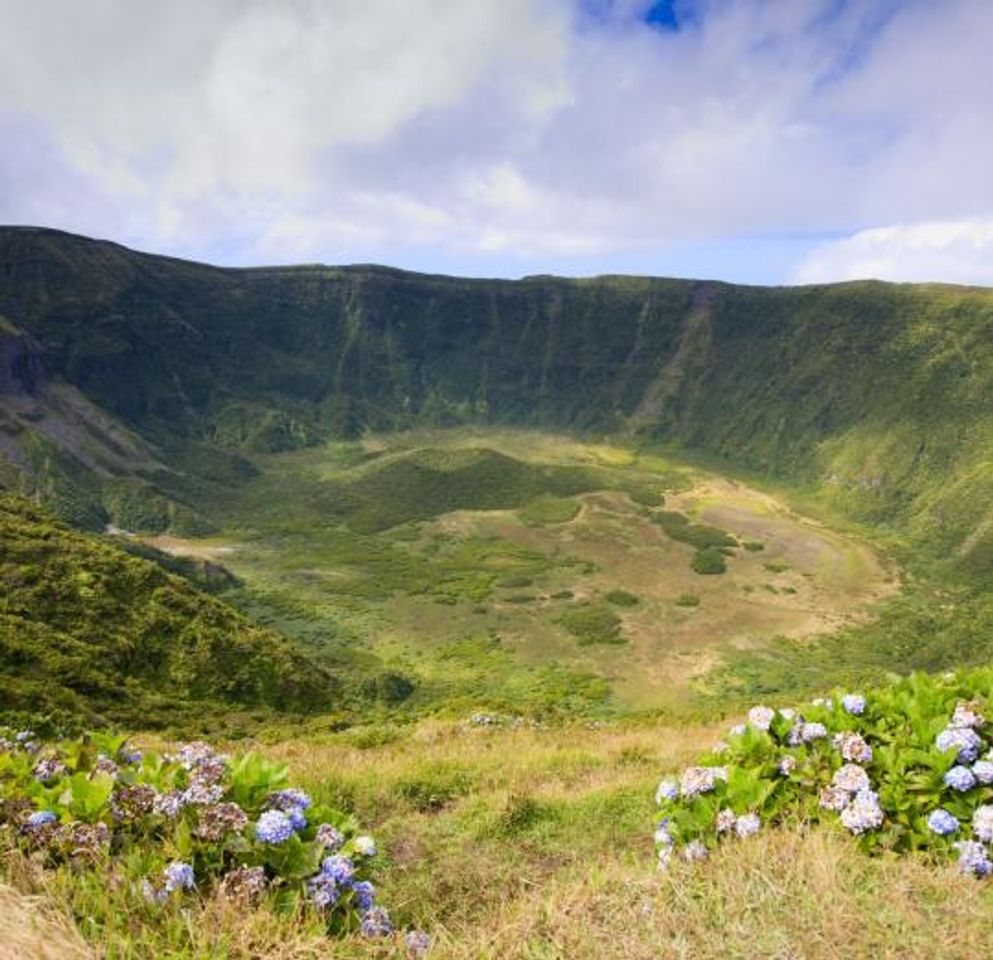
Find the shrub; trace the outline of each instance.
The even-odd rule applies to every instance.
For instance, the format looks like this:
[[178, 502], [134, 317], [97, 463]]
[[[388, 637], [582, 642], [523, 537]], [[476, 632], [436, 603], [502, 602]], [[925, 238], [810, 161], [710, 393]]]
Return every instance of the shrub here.
[[732, 837], [746, 838], [765, 826], [787, 820], [838, 822], [856, 838], [861, 848], [869, 853], [929, 851], [945, 857], [957, 854], [960, 871], [981, 876], [993, 873], [990, 851], [993, 835], [993, 727], [985, 718], [993, 704], [993, 670], [983, 669], [968, 674], [933, 677], [918, 674], [865, 695], [847, 694], [814, 700], [800, 711], [756, 706], [749, 712], [748, 722], [732, 728], [726, 741], [675, 779], [661, 782], [656, 798], [661, 810], [655, 835], [663, 867], [678, 848], [687, 859], [701, 859], [721, 840]]
[[621, 589], [617, 589], [608, 592], [604, 595], [604, 599], [608, 602], [616, 606], [627, 608], [635, 606], [639, 604], [639, 598], [635, 595]]
[[612, 644], [624, 643], [625, 639], [620, 633], [621, 621], [615, 612], [602, 604], [590, 604], [579, 606], [564, 613], [557, 621], [579, 640], [580, 646], [599, 643]]
[[700, 603], [700, 599], [696, 595], [688, 593], [682, 593], [677, 598], [675, 602], [677, 606], [684, 607], [697, 607]]
[[691, 567], [697, 574], [709, 575], [722, 574], [726, 572], [727, 568], [725, 557], [717, 548], [708, 547], [697, 551], [691, 561]]
[[765, 550], [765, 544], [760, 541], [746, 541], [741, 544], [745, 550], [752, 552], [759, 552]]
[[287, 786], [287, 768], [250, 753], [231, 759], [200, 742], [184, 744], [168, 754], [134, 752], [119, 735], [93, 734], [74, 740], [43, 743], [29, 731], [8, 735], [0, 736], [0, 814], [2, 844], [23, 849], [49, 868], [70, 864], [74, 873], [97, 871], [106, 879], [133, 887], [152, 909], [186, 909], [194, 893], [247, 903], [269, 897], [283, 909], [299, 908], [321, 914], [330, 933], [358, 930], [383, 934], [390, 931], [388, 916], [374, 904], [375, 893], [370, 878], [377, 851], [371, 837], [359, 835], [357, 821], [338, 810], [313, 802], [307, 794]]

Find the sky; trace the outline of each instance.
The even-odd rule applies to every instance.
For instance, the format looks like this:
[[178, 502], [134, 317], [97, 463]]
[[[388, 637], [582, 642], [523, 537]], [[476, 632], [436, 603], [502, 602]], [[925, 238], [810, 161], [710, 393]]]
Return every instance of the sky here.
[[993, 0], [167, 0], [0, 0], [0, 223], [40, 224], [113, 240], [146, 250], [231, 265], [380, 262], [422, 271], [484, 276], [623, 273], [703, 277], [772, 285], [866, 278], [993, 284]]

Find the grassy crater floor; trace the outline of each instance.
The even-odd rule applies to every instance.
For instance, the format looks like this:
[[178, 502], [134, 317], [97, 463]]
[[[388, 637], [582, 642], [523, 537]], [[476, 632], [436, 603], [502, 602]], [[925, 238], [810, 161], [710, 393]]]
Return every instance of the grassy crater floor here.
[[[807, 637], [861, 621], [874, 603], [896, 590], [893, 573], [867, 544], [795, 513], [773, 496], [679, 462], [620, 445], [597, 444], [531, 431], [461, 429], [393, 435], [256, 458], [259, 474], [234, 495], [197, 504], [223, 531], [208, 540], [156, 539], [153, 544], [171, 552], [220, 561], [242, 580], [243, 588], [225, 595], [253, 617], [318, 650], [359, 663], [380, 662], [415, 679], [414, 706], [469, 703], [482, 697], [496, 709], [542, 708], [560, 697], [564, 685], [578, 692], [573, 707], [590, 709], [610, 697], [615, 709], [638, 710], [681, 705], [726, 649], [752, 650], [776, 636]], [[702, 548], [727, 571], [716, 575], [698, 572]], [[571, 625], [611, 621], [617, 628], [579, 632]], [[622, 605], [610, 600], [620, 590], [629, 596]]]
[[[509, 960], [513, 958], [583, 958], [919, 957], [963, 958], [980, 956], [993, 931], [993, 888], [918, 858], [866, 858], [842, 832], [785, 827], [725, 845], [703, 864], [676, 863], [667, 874], [656, 872], [651, 833], [654, 791], [659, 775], [679, 769], [725, 730], [726, 725], [572, 727], [551, 729], [430, 722], [407, 728], [369, 727], [316, 740], [289, 740], [261, 748], [268, 757], [290, 763], [293, 778], [320, 802], [342, 803], [373, 829], [387, 854], [380, 893], [398, 921], [428, 930], [435, 936], [430, 958]], [[254, 958], [404, 957], [403, 946], [350, 939], [331, 944], [307, 916], [276, 916], [267, 907], [245, 912], [213, 901], [141, 917], [128, 916], [113, 885], [83, 884], [68, 871], [45, 878], [22, 859], [6, 863], [9, 886], [0, 890], [0, 957]]]

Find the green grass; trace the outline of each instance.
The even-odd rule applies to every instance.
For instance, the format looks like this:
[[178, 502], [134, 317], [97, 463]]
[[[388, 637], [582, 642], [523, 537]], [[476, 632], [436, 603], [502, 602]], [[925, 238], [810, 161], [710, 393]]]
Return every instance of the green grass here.
[[526, 524], [536, 526], [553, 523], [554, 524], [564, 523], [573, 520], [580, 513], [581, 505], [577, 501], [568, 499], [545, 496], [531, 501], [518, 511], [518, 517]]
[[580, 645], [605, 644], [617, 644], [626, 642], [621, 630], [621, 620], [613, 610], [602, 604], [591, 603], [577, 606], [560, 615], [558, 621], [566, 630], [576, 638]]

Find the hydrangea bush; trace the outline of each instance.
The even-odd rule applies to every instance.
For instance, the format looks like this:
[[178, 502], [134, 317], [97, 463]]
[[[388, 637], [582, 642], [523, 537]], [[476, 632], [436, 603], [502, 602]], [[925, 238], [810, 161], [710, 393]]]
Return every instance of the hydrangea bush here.
[[961, 872], [985, 877], [993, 871], [993, 671], [984, 670], [938, 677], [917, 675], [868, 693], [839, 692], [796, 710], [756, 706], [749, 711], [747, 722], [731, 728], [726, 740], [677, 777], [661, 781], [656, 794], [659, 811], [655, 835], [660, 867], [665, 867], [675, 855], [698, 861], [724, 839], [744, 839], [783, 819], [839, 823], [868, 852], [925, 850], [956, 858]]
[[388, 913], [378, 905], [371, 875], [377, 852], [373, 839], [360, 833], [353, 817], [314, 802], [305, 792], [287, 786], [287, 768], [250, 753], [233, 760], [203, 743], [186, 743], [170, 753], [137, 752], [120, 737], [98, 733], [69, 741], [43, 743], [29, 731], [0, 732], [0, 846], [16, 846], [50, 866], [68, 863], [79, 869], [125, 869], [125, 864], [142, 863], [143, 875], [134, 881], [145, 899], [158, 909], [198, 896], [219, 896], [249, 904], [269, 896], [278, 909], [294, 910], [301, 904], [323, 915], [330, 934], [358, 930], [374, 937], [393, 932]]

